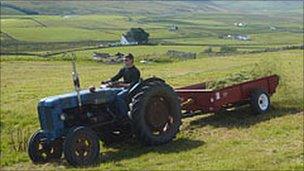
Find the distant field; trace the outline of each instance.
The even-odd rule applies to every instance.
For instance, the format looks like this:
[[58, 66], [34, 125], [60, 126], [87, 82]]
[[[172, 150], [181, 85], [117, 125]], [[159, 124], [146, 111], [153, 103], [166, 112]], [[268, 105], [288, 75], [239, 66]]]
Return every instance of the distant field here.
[[[154, 75], [161, 77], [174, 87], [182, 86], [216, 78], [222, 78], [228, 73], [234, 73], [251, 67], [255, 63], [261, 63], [270, 62], [269, 68], [273, 64], [280, 73], [284, 82], [279, 88], [277, 93], [272, 98], [273, 108], [270, 113], [263, 116], [252, 116], [247, 108], [241, 110], [200, 116], [184, 120], [182, 130], [175, 140], [167, 145], [156, 147], [143, 147], [134, 141], [111, 148], [102, 147], [101, 151], [103, 155], [101, 163], [96, 169], [139, 169], [144, 168], [149, 169], [189, 169], [193, 170], [210, 169], [288, 169], [303, 169], [303, 143], [302, 139], [303, 123], [303, 60], [303, 50], [237, 56], [204, 58], [192, 60], [161, 64], [152, 64], [148, 65], [138, 64], [144, 78]], [[33, 131], [39, 128], [36, 108], [38, 100], [44, 97], [72, 91], [71, 74], [71, 62], [59, 61], [1, 61], [1, 166], [5, 169], [48, 169], [69, 168], [65, 162], [58, 164], [54, 163], [41, 166], [36, 166], [30, 163], [26, 152], [17, 152], [12, 149], [10, 137], [18, 128]], [[76, 63], [80, 74], [81, 84], [83, 88], [94, 85], [116, 73], [121, 65], [108, 65], [92, 62], [82, 62]], [[130, 51], [138, 55], [144, 51], [153, 51], [152, 47], [144, 47], [140, 48], [130, 47]], [[121, 50], [118, 48], [107, 49], [112, 53]]]
[[13, 36], [14, 38], [20, 40], [24, 41], [41, 42], [47, 41], [48, 42], [60, 42], [73, 41], [94, 40], [102, 40], [106, 41], [113, 40], [117, 40], [117, 37], [119, 37], [119, 33], [111, 32], [106, 32], [108, 33], [103, 32], [74, 28], [63, 27], [49, 28], [43, 28], [39, 27], [37, 28], [19, 28], [9, 29], [9, 30], [5, 32]]
[[[126, 32], [132, 27], [139, 27], [143, 28], [150, 33], [150, 38], [153, 42], [162, 43], [168, 43], [201, 44], [207, 46], [234, 45], [240, 45], [249, 46], [253, 45], [268, 46], [277, 45], [281, 46], [292, 45], [298, 45], [303, 43], [303, 23], [298, 16], [291, 15], [284, 16], [252, 15], [248, 14], [241, 17], [235, 14], [206, 14], [194, 16], [188, 15], [162, 17], [143, 15], [131, 15], [127, 16], [117, 15], [65, 15], [59, 16], [37, 15], [32, 16], [16, 15], [6, 15], [1, 18], [1, 42], [3, 51], [8, 52], [16, 52], [24, 51], [36, 53], [40, 51], [65, 50], [76, 47], [91, 46], [98, 46], [98, 43], [94, 43], [95, 41], [114, 42], [119, 42], [121, 35]], [[228, 40], [218, 38], [223, 34], [241, 34], [251, 36], [251, 41]], [[248, 25], [245, 27], [238, 27], [233, 24], [236, 22], [242, 22]], [[168, 31], [172, 25], [177, 25], [179, 29], [176, 31]], [[37, 46], [37, 43], [45, 44], [42, 46]], [[276, 29], [269, 29], [272, 27]]]

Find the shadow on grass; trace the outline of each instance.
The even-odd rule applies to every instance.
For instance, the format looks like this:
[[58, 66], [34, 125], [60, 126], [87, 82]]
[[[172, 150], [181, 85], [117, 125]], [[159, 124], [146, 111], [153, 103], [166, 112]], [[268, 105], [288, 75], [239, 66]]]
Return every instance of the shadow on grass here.
[[[169, 143], [163, 145], [155, 146], [142, 146], [135, 138], [131, 138], [131, 139], [124, 141], [120, 143], [114, 144], [111, 147], [112, 150], [105, 151], [105, 147], [101, 147], [101, 153], [100, 160], [96, 165], [90, 166], [88, 167], [97, 167], [97, 168], [101, 165], [110, 162], [118, 162], [122, 160], [132, 159], [133, 158], [139, 157], [144, 154], [151, 153], [149, 152], [163, 154], [178, 153], [183, 151], [187, 151], [198, 147], [203, 145], [206, 143], [203, 141], [197, 140], [193, 140], [186, 138], [182, 138], [176, 139]], [[66, 169], [76, 169], [76, 168], [72, 166], [64, 159], [56, 159], [47, 164], [50, 166], [57, 167], [61, 166], [65, 168]]]
[[187, 151], [198, 147], [203, 145], [206, 142], [198, 140], [193, 140], [186, 138], [178, 138], [180, 139], [176, 139], [171, 142], [167, 144], [156, 146], [144, 146], [140, 145], [138, 141], [135, 139], [128, 140], [130, 141], [125, 143], [127, 144], [118, 144], [119, 148], [115, 151], [109, 151], [101, 154], [101, 164], [103, 163], [112, 162], [116, 162], [127, 159], [135, 158], [140, 156], [151, 152], [154, 153], [165, 154], [174, 153], [178, 153], [183, 151]]
[[231, 111], [224, 110], [217, 113], [202, 117], [196, 120], [191, 121], [189, 126], [186, 129], [188, 128], [193, 129], [206, 126], [211, 125], [215, 127], [225, 127], [230, 128], [234, 127], [241, 128], [247, 128], [258, 123], [262, 122], [267, 121], [274, 118], [281, 117], [287, 115], [297, 114], [297, 113], [301, 112], [301, 110], [297, 108], [290, 108], [272, 107], [269, 112], [265, 114], [257, 115], [253, 114], [249, 106], [245, 106]]
[[[194, 149], [199, 147], [205, 144], [205, 142], [198, 140], [194, 140], [187, 138], [178, 138], [167, 144], [158, 146], [143, 146], [134, 138], [130, 139], [110, 146], [110, 149], [103, 147], [101, 149], [101, 159], [95, 167], [99, 167], [101, 165], [105, 163], [114, 162], [118, 162], [124, 160], [135, 158], [145, 154], [151, 153], [168, 154], [177, 153]], [[247, 128], [258, 123], [270, 120], [274, 118], [280, 117], [288, 115], [299, 114], [299, 112], [304, 111], [297, 108], [284, 108], [280, 107], [272, 108], [270, 110], [267, 114], [261, 115], [256, 115], [252, 114], [250, 108], [245, 106], [236, 110], [230, 111], [222, 111], [217, 113], [204, 116], [203, 115], [192, 121], [190, 123], [185, 129], [194, 129], [210, 125], [217, 127], [238, 128]], [[65, 161], [67, 160], [59, 160], [52, 164], [56, 167], [59, 166], [65, 166], [65, 168], [74, 168]]]

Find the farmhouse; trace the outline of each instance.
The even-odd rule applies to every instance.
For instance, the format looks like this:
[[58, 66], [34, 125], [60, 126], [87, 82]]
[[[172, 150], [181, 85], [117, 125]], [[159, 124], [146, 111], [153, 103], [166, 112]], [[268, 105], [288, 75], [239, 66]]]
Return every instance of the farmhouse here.
[[179, 29], [178, 26], [177, 26], [173, 24], [171, 27], [170, 26], [168, 30], [172, 32], [177, 31]]
[[134, 39], [123, 34], [121, 38], [120, 43], [123, 45], [137, 45], [138, 43], [138, 42], [134, 40]]
[[276, 27], [272, 26], [269, 26], [269, 29], [272, 30], [276, 30]]
[[251, 39], [249, 35], [245, 35], [235, 34], [225, 34], [223, 35], [219, 35], [219, 38], [224, 39], [233, 39], [243, 41], [247, 41]]
[[237, 40], [240, 40], [245, 41], [250, 40], [250, 36], [246, 35], [235, 35], [235, 37], [233, 37]]
[[246, 27], [248, 25], [245, 23], [239, 22], [241, 23], [235, 22], [234, 25], [238, 27]]

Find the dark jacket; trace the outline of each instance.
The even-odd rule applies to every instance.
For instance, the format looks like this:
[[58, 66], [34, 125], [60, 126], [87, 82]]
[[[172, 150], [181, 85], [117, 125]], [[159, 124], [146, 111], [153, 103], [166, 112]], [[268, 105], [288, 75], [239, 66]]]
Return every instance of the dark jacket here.
[[117, 81], [121, 78], [123, 78], [123, 82], [126, 83], [130, 83], [132, 84], [138, 82], [140, 78], [140, 71], [134, 66], [133, 66], [129, 68], [125, 67], [121, 68], [117, 74], [113, 77], [112, 76], [111, 81]]

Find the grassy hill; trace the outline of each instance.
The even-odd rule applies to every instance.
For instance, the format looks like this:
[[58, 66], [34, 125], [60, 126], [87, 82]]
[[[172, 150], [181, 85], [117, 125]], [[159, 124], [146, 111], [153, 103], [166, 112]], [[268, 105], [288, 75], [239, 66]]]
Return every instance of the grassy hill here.
[[[53, 1], [48, 1], [42, 2], [31, 0], [25, 1], [1, 1], [1, 14], [14, 14], [12, 10], [16, 11], [16, 14], [20, 13], [29, 14], [52, 15], [74, 15], [93, 14], [97, 14], [142, 15], [172, 15], [196, 12], [194, 13], [215, 13], [219, 12], [238, 13], [257, 13], [255, 14], [264, 13], [276, 13], [284, 11], [283, 13], [300, 13], [304, 4], [299, 1], [272, 1], [274, 2], [266, 1], [234, 1], [236, 2], [228, 1], [213, 1], [209, 0], [197, 1], [116, 1], [64, 1], [59, 2]], [[171, 6], [173, 2], [175, 6]], [[8, 9], [12, 9], [9, 12]]]
[[125, 14], [132, 15], [145, 14], [149, 15], [154, 14], [175, 14], [189, 12], [193, 11], [204, 12], [209, 12], [213, 11], [217, 12], [223, 10], [212, 2], [207, 0], [198, 4], [201, 6], [197, 6], [197, 3], [187, 2], [189, 1], [184, 1], [175, 2], [173, 7], [170, 3], [172, 2], [158, 1], [128, 1], [121, 1], [117, 2], [113, 1], [75, 1], [70, 1], [58, 2], [54, 1], [42, 2], [34, 1], [12, 2], [8, 1], [3, 3], [5, 8], [12, 8], [21, 10], [30, 11], [36, 12], [43, 15], [68, 15], [75, 14], [73, 15], [94, 14]]
[[[189, 14], [181, 15], [164, 17], [156, 16], [146, 16], [138, 15], [134, 16], [114, 15], [81, 15], [54, 16], [46, 15], [17, 15], [19, 16], [6, 15], [1, 18], [1, 52], [24, 52], [41, 53], [41, 51], [51, 53], [55, 51], [92, 46], [97, 46], [111, 42], [119, 42], [121, 35], [126, 32], [132, 27], [141, 27], [150, 33], [150, 40], [155, 43], [170, 44], [181, 43], [189, 45], [216, 46], [226, 45], [237, 46], [264, 46], [265, 48], [271, 46], [285, 46], [303, 43], [303, 20], [298, 16], [289, 15], [283, 16], [275, 16], [248, 14], [239, 15], [235, 14], [209, 14], [199, 15]], [[251, 41], [243, 41], [218, 38], [223, 34], [241, 34], [251, 36]], [[234, 22], [244, 22], [248, 25], [243, 28], [234, 26]], [[177, 25], [180, 30], [172, 32], [168, 29], [173, 25]], [[276, 29], [269, 29], [272, 27]]]
[[[303, 43], [303, 13], [302, 9], [303, 5], [300, 1], [283, 2], [281, 1], [271, 2], [267, 1], [263, 2], [249, 2], [243, 1], [239, 2], [211, 1], [133, 1], [128, 2], [122, 1], [94, 1], [90, 2], [78, 1], [66, 1], [62, 2], [50, 1], [43, 2], [35, 1], [1, 1], [1, 53], [34, 53], [38, 54], [45, 53], [49, 54], [55, 52], [87, 47], [96, 47], [110, 43], [119, 42], [121, 35], [132, 27], [139, 27], [143, 28], [150, 33], [150, 39], [152, 43], [161, 44], [180, 44], [210, 46], [218, 47], [224, 45], [248, 47], [256, 46], [262, 47], [296, 45]], [[241, 34], [250, 36], [252, 41], [242, 41], [218, 38], [224, 34]], [[173, 25], [177, 25], [180, 30], [172, 32], [168, 29]], [[238, 27], [233, 24], [238, 22], [246, 23], [247, 27]]]

